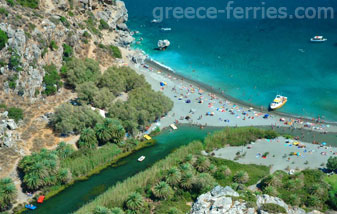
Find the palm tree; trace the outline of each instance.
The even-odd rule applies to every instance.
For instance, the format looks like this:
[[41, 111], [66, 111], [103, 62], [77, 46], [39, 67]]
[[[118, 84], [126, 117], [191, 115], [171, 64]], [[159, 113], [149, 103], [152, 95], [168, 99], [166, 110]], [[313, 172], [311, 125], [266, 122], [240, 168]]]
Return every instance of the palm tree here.
[[111, 212], [108, 208], [100, 206], [96, 206], [96, 207], [93, 212], [93, 214], [111, 214]]
[[123, 138], [125, 134], [125, 131], [120, 121], [115, 119], [107, 118], [104, 121], [104, 126], [108, 129], [108, 133], [109, 131], [111, 135], [111, 141], [114, 143], [119, 143]]
[[124, 212], [121, 208], [117, 207], [111, 209], [111, 214], [124, 214]]
[[63, 183], [65, 184], [71, 181], [72, 177], [72, 175], [69, 169], [61, 168], [58, 173], [58, 180], [59, 180]]
[[96, 134], [94, 130], [90, 128], [85, 128], [87, 129], [83, 129], [81, 133], [78, 145], [81, 148], [87, 148], [92, 149], [97, 147], [98, 143], [96, 136]]
[[192, 188], [193, 187], [194, 177], [192, 173], [193, 172], [187, 172], [183, 174], [180, 184], [181, 187], [188, 190]]
[[167, 214], [183, 214], [183, 212], [178, 209], [174, 207], [172, 209], [171, 207]]
[[42, 185], [42, 181], [37, 175], [33, 175], [27, 174], [24, 176], [24, 180], [23, 180], [25, 184], [26, 184], [28, 188], [32, 190], [37, 189]]
[[96, 124], [95, 128], [95, 132], [98, 140], [102, 143], [104, 143], [109, 142], [112, 137], [112, 136], [110, 132], [107, 127], [106, 128], [104, 124], [97, 123], [99, 124]]
[[16, 187], [15, 186], [13, 182], [10, 178], [2, 178], [4, 179], [0, 179], [0, 212], [3, 210], [7, 209], [13, 202], [16, 197], [17, 193]]
[[142, 208], [144, 204], [144, 200], [141, 194], [137, 192], [134, 192], [130, 194], [127, 199], [125, 203], [126, 207], [131, 210], [138, 210]]
[[224, 165], [223, 164], [220, 168], [219, 166], [219, 170], [222, 172], [224, 172], [222, 173], [226, 176], [228, 176], [232, 175], [232, 173], [229, 167]]
[[208, 171], [213, 174], [216, 173], [217, 169], [217, 168], [214, 164], [210, 164], [209, 169]]
[[195, 164], [194, 163], [196, 169], [200, 172], [204, 172], [209, 169], [210, 163], [209, 159], [203, 156], [199, 156], [196, 161]]
[[172, 186], [174, 186], [178, 184], [180, 182], [181, 178], [181, 173], [179, 169], [175, 167], [173, 167], [167, 171], [166, 180], [166, 182]]
[[201, 173], [196, 176], [194, 184], [195, 188], [200, 192], [205, 192], [209, 191], [216, 185], [216, 181], [215, 180], [210, 174], [206, 173]]
[[234, 175], [233, 180], [238, 183], [243, 184], [248, 182], [249, 180], [249, 176], [247, 172], [243, 171], [240, 171]]
[[267, 186], [267, 187], [263, 189], [263, 193], [269, 195], [273, 196], [277, 196], [278, 194], [277, 190], [272, 186]]
[[192, 166], [188, 163], [185, 163], [180, 166], [180, 167], [183, 173], [188, 172], [192, 170]]
[[173, 193], [173, 191], [172, 189], [166, 182], [162, 181], [160, 182], [156, 185], [153, 188], [153, 192], [154, 196], [160, 199], [167, 199], [171, 197]]

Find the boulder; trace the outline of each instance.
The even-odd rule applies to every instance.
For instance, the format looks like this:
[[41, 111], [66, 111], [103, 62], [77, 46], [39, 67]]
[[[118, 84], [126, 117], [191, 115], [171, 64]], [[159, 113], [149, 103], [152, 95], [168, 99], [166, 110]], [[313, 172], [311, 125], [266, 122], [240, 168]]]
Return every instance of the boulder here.
[[17, 127], [17, 125], [13, 119], [8, 119], [6, 122], [8, 128], [12, 130], [15, 130]]

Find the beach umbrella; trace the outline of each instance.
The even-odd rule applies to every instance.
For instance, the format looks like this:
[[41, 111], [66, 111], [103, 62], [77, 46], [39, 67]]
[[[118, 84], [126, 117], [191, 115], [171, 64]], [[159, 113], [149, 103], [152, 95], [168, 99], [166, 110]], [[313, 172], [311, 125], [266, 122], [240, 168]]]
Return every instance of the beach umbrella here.
[[269, 117], [269, 114], [266, 114], [262, 117], [266, 119]]
[[191, 100], [187, 99], [189, 100], [186, 100], [186, 103], [191, 103]]
[[324, 146], [328, 143], [325, 142], [323, 142], [322, 145]]

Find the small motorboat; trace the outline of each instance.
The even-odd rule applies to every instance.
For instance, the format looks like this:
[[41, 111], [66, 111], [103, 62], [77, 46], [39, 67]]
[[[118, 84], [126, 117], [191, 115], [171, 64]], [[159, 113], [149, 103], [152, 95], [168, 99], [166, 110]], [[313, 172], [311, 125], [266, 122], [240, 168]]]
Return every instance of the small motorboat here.
[[154, 19], [150, 22], [153, 23], [160, 23], [160, 20], [158, 19]]
[[145, 156], [142, 156], [138, 158], [138, 161], [141, 162], [145, 159]]
[[270, 105], [270, 109], [273, 110], [281, 108], [287, 101], [287, 97], [281, 96], [282, 95], [277, 95], [273, 101]]
[[312, 42], [324, 42], [328, 40], [322, 36], [316, 36], [312, 38], [309, 40]]
[[161, 31], [171, 31], [173, 29], [169, 28], [161, 28]]
[[27, 204], [26, 206], [25, 204], [25, 208], [32, 210], [35, 210], [37, 207], [31, 204]]

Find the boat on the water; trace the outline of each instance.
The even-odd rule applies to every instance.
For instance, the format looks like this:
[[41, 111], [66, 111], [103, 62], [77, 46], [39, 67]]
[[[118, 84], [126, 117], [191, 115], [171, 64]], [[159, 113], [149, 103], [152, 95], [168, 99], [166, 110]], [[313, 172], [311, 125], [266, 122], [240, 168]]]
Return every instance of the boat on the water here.
[[160, 20], [158, 19], [154, 19], [150, 22], [153, 23], [160, 23]]
[[273, 110], [278, 109], [285, 105], [285, 104], [287, 101], [287, 97], [279, 95], [278, 94], [270, 105], [270, 109]]
[[24, 206], [26, 207], [25, 208], [32, 210], [35, 210], [37, 207], [32, 204], [28, 204]]
[[322, 36], [316, 36], [312, 38], [309, 40], [312, 42], [324, 42], [328, 40]]
[[138, 158], [138, 161], [141, 162], [145, 159], [145, 156], [142, 156]]
[[169, 28], [161, 28], [161, 31], [171, 31], [173, 29]]

